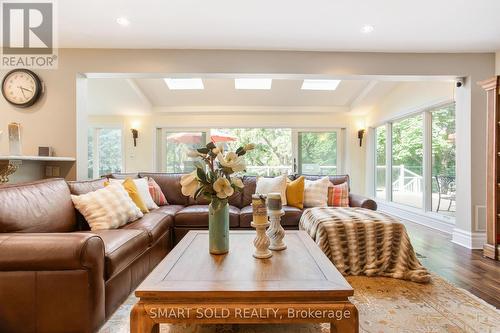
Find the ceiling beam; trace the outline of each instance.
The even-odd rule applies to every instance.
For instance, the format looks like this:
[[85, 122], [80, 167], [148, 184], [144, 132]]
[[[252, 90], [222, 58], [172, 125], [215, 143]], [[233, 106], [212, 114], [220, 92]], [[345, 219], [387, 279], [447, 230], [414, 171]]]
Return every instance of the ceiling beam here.
[[142, 89], [137, 83], [135, 79], [131, 78], [130, 78], [125, 79], [125, 80], [136, 94], [139, 99], [146, 105], [151, 109], [153, 106], [152, 102]]
[[352, 110], [361, 105], [367, 96], [372, 92], [379, 82], [377, 81], [369, 81], [368, 83], [362, 90], [353, 100], [350, 104], [350, 110]]

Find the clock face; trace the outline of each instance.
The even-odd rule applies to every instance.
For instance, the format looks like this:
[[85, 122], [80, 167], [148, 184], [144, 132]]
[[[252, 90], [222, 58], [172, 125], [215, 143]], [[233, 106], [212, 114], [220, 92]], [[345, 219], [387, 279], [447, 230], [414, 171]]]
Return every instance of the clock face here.
[[3, 81], [2, 88], [2, 92], [7, 101], [17, 106], [26, 107], [34, 104], [40, 96], [41, 90], [41, 81], [32, 71], [22, 69], [24, 70], [13, 70], [6, 75]]

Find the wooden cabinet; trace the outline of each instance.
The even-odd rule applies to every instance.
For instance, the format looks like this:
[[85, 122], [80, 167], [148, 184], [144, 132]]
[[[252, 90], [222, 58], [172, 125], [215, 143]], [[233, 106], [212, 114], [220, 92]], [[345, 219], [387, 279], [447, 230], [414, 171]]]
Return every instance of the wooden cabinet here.
[[487, 242], [483, 248], [484, 256], [497, 260], [499, 259], [500, 239], [500, 75], [488, 80], [479, 83], [487, 91], [487, 186]]

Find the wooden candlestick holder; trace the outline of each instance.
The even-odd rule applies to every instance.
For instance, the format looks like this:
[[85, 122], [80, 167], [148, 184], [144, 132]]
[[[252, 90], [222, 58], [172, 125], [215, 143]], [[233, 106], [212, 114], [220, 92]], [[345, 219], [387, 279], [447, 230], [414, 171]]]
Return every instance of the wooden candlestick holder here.
[[253, 255], [255, 258], [262, 259], [270, 258], [274, 254], [269, 250], [270, 240], [266, 233], [266, 229], [270, 224], [269, 222], [262, 224], [256, 224], [252, 221], [251, 226], [256, 229], [257, 234], [253, 242], [256, 249]]

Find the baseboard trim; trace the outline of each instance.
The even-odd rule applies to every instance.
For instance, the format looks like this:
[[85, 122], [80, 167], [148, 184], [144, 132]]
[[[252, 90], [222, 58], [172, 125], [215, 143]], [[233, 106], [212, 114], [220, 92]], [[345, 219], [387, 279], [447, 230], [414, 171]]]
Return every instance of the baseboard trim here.
[[390, 214], [400, 218], [404, 220], [407, 220], [417, 224], [423, 225], [430, 228], [452, 235], [454, 228], [454, 224], [445, 222], [432, 217], [420, 212], [412, 212], [411, 210], [400, 208], [395, 205], [391, 204], [387, 204], [386, 202], [377, 201], [378, 207], [379, 210]]
[[454, 243], [470, 249], [483, 249], [483, 247], [486, 242], [486, 233], [480, 232], [471, 232], [456, 228], [454, 228], [452, 235], [452, 242]]

